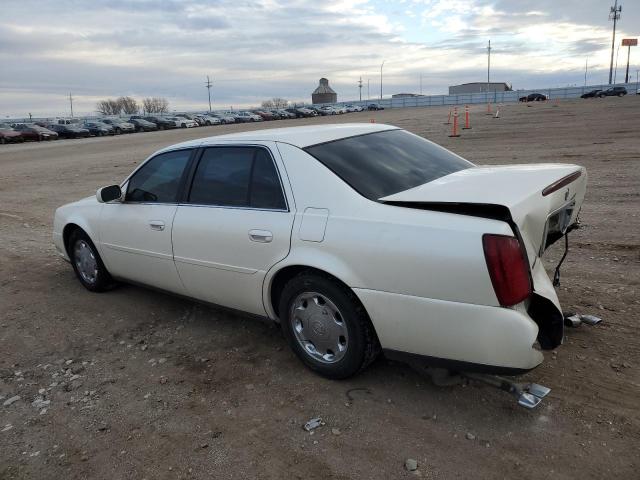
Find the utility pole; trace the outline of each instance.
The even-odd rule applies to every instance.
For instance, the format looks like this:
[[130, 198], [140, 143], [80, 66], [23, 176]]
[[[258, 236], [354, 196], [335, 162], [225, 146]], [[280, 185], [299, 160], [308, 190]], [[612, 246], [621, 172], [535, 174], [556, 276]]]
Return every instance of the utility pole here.
[[212, 84], [210, 80], [209, 76], [207, 76], [207, 81], [205, 85], [208, 91], [209, 110], [210, 113], [212, 109], [211, 102], [211, 95], [210, 91], [212, 87]]
[[622, 6], [618, 6], [618, 0], [615, 0], [615, 3], [613, 7], [610, 7], [609, 20], [613, 20], [613, 30], [612, 39], [611, 56], [609, 78], [609, 84], [612, 84], [613, 70], [613, 64], [615, 44], [615, 40], [616, 28], [617, 22], [620, 18]]
[[420, 95], [422, 95], [422, 74], [420, 74]]
[[380, 68], [380, 101], [382, 101], [383, 91], [382, 75], [382, 71], [385, 61], [384, 59], [383, 61]]
[[367, 99], [370, 100], [370, 79], [367, 79]]
[[584, 83], [585, 88], [587, 84], [587, 80], [588, 62], [588, 56], [585, 60], [585, 66]]
[[361, 76], [358, 82], [359, 92], [359, 100], [362, 101], [362, 89], [363, 85], [362, 78]]
[[71, 117], [72, 119], [74, 115], [73, 112], [73, 98], [71, 93], [69, 93], [70, 108], [71, 112]]
[[636, 45], [637, 45], [637, 39], [631, 39], [623, 40], [623, 45], [626, 41], [628, 49], [627, 63], [625, 78], [625, 83], [629, 83], [629, 72], [630, 52], [630, 47], [634, 44], [634, 40]]
[[619, 51], [620, 47], [619, 45], [616, 51], [614, 72], [613, 81], [614, 85], [617, 81], [617, 70]]

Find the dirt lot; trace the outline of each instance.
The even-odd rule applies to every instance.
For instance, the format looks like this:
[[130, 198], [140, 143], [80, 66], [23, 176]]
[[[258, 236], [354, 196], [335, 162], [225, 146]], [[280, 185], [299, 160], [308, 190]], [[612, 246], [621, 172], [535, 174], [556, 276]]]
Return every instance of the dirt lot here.
[[[9, 145], [0, 147], [0, 479], [332, 478], [508, 478], [640, 478], [640, 344], [638, 337], [640, 277], [640, 97], [614, 98], [503, 107], [500, 120], [485, 115], [482, 106], [472, 108], [472, 128], [457, 139], [447, 137], [445, 108], [404, 109], [247, 126], [214, 127], [42, 144]], [[566, 309], [603, 316], [602, 326], [568, 330], [565, 344], [527, 377], [553, 389], [539, 409], [530, 411], [517, 406], [511, 397], [480, 384], [440, 389], [408, 367], [381, 359], [359, 377], [339, 382], [322, 379], [305, 369], [289, 350], [278, 329], [268, 323], [132, 286], [124, 286], [105, 294], [91, 294], [82, 288], [69, 265], [57, 257], [51, 243], [52, 216], [55, 207], [91, 194], [100, 186], [118, 182], [138, 163], [158, 148], [188, 139], [247, 129], [348, 121], [368, 121], [373, 115], [377, 122], [394, 124], [438, 142], [477, 163], [571, 162], [586, 165], [591, 179], [582, 215], [583, 228], [571, 235], [571, 251], [563, 271], [560, 297]], [[301, 429], [306, 420], [320, 415], [327, 424], [312, 435]], [[418, 472], [408, 473], [403, 466], [407, 457], [418, 460]], [[548, 268], [559, 258], [561, 248], [555, 246], [546, 259]], [[22, 397], [10, 406], [1, 405], [16, 394]]]

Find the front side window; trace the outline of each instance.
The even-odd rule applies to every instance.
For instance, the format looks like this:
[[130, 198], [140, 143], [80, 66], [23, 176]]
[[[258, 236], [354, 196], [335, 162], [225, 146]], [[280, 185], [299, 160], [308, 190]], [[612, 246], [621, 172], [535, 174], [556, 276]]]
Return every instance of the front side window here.
[[362, 195], [371, 200], [376, 200], [427, 183], [444, 176], [474, 166], [472, 163], [436, 144], [403, 130], [398, 129], [362, 135], [311, 146], [304, 149]]
[[189, 199], [190, 203], [200, 205], [239, 207], [246, 207], [277, 210], [286, 209], [286, 204], [277, 171], [272, 158], [264, 148], [250, 147], [216, 147], [206, 149], [195, 172]]
[[191, 154], [191, 150], [178, 150], [158, 155], [147, 162], [129, 179], [125, 201], [134, 202], [157, 203], [176, 203], [180, 184], [184, 171]]

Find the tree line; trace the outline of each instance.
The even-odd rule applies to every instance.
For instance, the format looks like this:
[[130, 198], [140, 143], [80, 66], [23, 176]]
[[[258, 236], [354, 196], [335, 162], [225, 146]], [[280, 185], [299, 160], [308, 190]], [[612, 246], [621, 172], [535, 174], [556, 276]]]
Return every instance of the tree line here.
[[169, 109], [169, 103], [166, 98], [158, 97], [148, 97], [141, 100], [140, 105], [134, 98], [127, 96], [123, 96], [115, 99], [107, 99], [97, 102], [96, 107], [96, 111], [103, 115], [116, 115], [125, 114], [129, 115], [136, 114], [141, 110], [145, 113], [158, 114], [168, 113]]

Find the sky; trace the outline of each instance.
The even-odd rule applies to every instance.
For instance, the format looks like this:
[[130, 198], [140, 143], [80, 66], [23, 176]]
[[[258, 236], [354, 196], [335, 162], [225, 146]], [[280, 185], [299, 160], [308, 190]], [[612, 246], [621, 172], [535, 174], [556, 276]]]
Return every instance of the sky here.
[[[276, 96], [307, 103], [321, 76], [328, 78], [340, 101], [359, 99], [358, 80], [363, 78], [362, 98], [380, 96], [380, 67], [383, 61], [383, 96], [395, 93], [420, 93], [421, 77], [423, 94], [446, 94], [448, 85], [487, 80], [487, 40], [492, 40], [491, 80], [511, 83], [515, 89], [584, 85], [585, 62], [588, 62], [588, 85], [608, 82], [612, 23], [607, 19], [611, 0], [351, 0], [252, 0], [82, 0], [18, 1], [0, 0], [0, 117], [69, 115], [69, 93], [73, 94], [75, 114], [91, 114], [98, 100], [126, 95], [139, 99], [148, 96], [167, 97], [172, 110], [207, 110], [206, 75], [211, 77], [213, 109], [240, 108], [259, 104], [263, 100]], [[623, 0], [617, 38], [640, 36], [640, 0]], [[640, 69], [640, 47], [631, 48], [631, 73]], [[620, 49], [617, 77], [623, 81], [627, 48]]]

